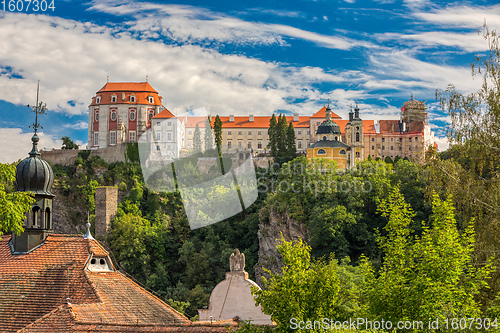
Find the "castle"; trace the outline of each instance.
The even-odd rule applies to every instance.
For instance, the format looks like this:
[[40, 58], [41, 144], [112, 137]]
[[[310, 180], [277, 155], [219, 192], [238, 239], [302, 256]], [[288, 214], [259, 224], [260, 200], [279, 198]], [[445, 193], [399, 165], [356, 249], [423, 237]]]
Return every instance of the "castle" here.
[[[407, 157], [411, 160], [420, 160], [429, 146], [434, 144], [434, 137], [428, 124], [425, 102], [413, 100], [413, 95], [411, 99], [403, 104], [400, 120], [370, 120], [362, 119], [361, 112], [357, 105], [349, 114], [349, 120], [343, 119], [332, 111], [329, 106], [325, 106], [311, 116], [300, 116], [296, 114], [286, 117], [288, 124], [292, 123], [295, 131], [297, 152], [306, 153], [309, 158], [322, 157], [336, 160], [340, 168], [350, 168], [357, 162], [368, 158]], [[88, 141], [90, 150], [106, 148], [128, 142], [137, 142], [139, 137], [148, 131], [149, 135], [147, 141], [151, 142], [151, 152], [158, 158], [177, 158], [193, 150], [193, 143], [196, 127], [200, 129], [200, 137], [202, 141], [207, 117], [185, 116], [176, 116], [163, 106], [162, 98], [151, 86], [148, 82], [132, 83], [108, 83], [95, 94], [89, 107], [89, 120]], [[229, 115], [220, 117], [222, 124], [222, 152], [240, 152], [267, 153], [269, 143], [268, 130], [271, 116], [258, 116], [254, 115], [242, 116]], [[213, 126], [216, 117], [209, 117]]]

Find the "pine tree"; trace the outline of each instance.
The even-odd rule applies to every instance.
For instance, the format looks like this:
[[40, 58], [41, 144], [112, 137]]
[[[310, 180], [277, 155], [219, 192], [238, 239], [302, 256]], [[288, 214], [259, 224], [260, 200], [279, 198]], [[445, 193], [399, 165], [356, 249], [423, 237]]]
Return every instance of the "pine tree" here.
[[193, 151], [194, 153], [198, 153], [201, 152], [202, 147], [201, 138], [201, 132], [197, 123], [194, 133], [193, 140]]
[[284, 115], [280, 115], [278, 119], [277, 136], [277, 155], [280, 156], [286, 156], [287, 154], [287, 121], [285, 116]]
[[287, 132], [287, 155], [290, 156], [295, 156], [296, 154], [295, 132], [294, 130], [293, 123], [291, 122], [288, 127]]
[[205, 122], [204, 142], [205, 152], [206, 152], [212, 149], [213, 149], [213, 142], [212, 128], [210, 120], [210, 116], [209, 118], [208, 116]]
[[270, 155], [274, 157], [278, 156], [277, 155], [277, 123], [276, 116], [273, 114], [270, 120], [270, 124], [268, 132], [269, 138], [269, 143]]
[[218, 114], [214, 122], [214, 131], [215, 141], [217, 148], [220, 165], [223, 175], [224, 173], [224, 167], [222, 159], [222, 122]]

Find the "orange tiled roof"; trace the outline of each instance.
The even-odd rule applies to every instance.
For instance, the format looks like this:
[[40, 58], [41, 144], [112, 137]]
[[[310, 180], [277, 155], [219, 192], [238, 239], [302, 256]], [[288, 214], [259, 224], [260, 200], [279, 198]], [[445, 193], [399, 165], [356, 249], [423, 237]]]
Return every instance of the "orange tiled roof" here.
[[152, 86], [148, 82], [107, 82], [97, 93], [108, 92], [147, 92], [159, 94], [154, 88], [153, 90]]
[[[380, 133], [399, 133], [399, 121], [397, 120], [381, 120], [379, 121], [380, 127]], [[424, 130], [425, 123], [422, 121], [414, 121], [409, 124], [405, 125], [407, 126], [407, 131], [403, 133], [414, 133], [423, 132]]]
[[[326, 107], [324, 106], [317, 112], [310, 117], [312, 118], [326, 118]], [[331, 114], [332, 119], [342, 119], [342, 118], [333, 112]]]
[[160, 119], [175, 118], [175, 117], [169, 110], [165, 108], [164, 110], [157, 114], [158, 115], [153, 116], [153, 119]]
[[[220, 116], [222, 123], [223, 128], [268, 128], [270, 123], [271, 116], [254, 116], [254, 120], [255, 121], [251, 122], [249, 116], [234, 116], [234, 122], [229, 121], [230, 116]], [[206, 117], [186, 117], [186, 128], [195, 128], [197, 123], [200, 128], [205, 126]], [[293, 116], [286, 117], [288, 123], [293, 122], [293, 127], [309, 127], [309, 116], [300, 116], [298, 121], [293, 121]], [[215, 117], [212, 117], [212, 127], [215, 121]]]
[[[135, 324], [151, 325], [190, 324], [187, 318], [119, 272], [93, 272], [85, 269], [91, 256], [107, 256], [107, 252], [97, 241], [85, 239], [81, 236], [49, 234], [43, 245], [27, 254], [13, 255], [9, 246], [10, 236], [2, 236], [0, 242], [0, 327], [3, 332], [15, 332], [25, 327], [67, 303], [67, 297], [72, 305], [71, 318], [77, 321], [94, 324], [105, 322], [115, 325], [128, 326]], [[55, 321], [63, 321], [65, 317], [63, 316]]]

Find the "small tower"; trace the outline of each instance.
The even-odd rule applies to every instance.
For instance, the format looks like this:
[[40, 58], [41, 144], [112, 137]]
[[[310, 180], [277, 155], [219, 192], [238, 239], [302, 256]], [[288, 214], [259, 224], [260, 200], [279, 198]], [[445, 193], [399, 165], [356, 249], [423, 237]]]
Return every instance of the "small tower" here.
[[37, 131], [40, 126], [38, 122], [38, 114], [45, 114], [46, 109], [42, 102], [38, 103], [38, 92], [37, 95], [37, 103], [32, 112], [35, 112], [35, 123], [33, 124], [34, 134], [32, 138], [32, 149], [29, 153], [29, 157], [20, 162], [16, 169], [16, 190], [22, 192], [33, 192], [35, 201], [32, 206], [23, 225], [24, 231], [19, 236], [14, 233], [12, 235], [12, 242], [14, 253], [26, 253], [31, 251], [43, 242], [48, 234], [52, 231], [52, 212], [53, 204], [52, 202], [54, 195], [51, 190], [54, 180], [54, 176], [53, 171], [48, 162], [42, 159], [37, 147], [39, 139]]
[[347, 144], [351, 147], [349, 156], [348, 157], [348, 162], [350, 167], [354, 167], [355, 163], [363, 160], [364, 147], [363, 132], [363, 122], [359, 115], [359, 108], [357, 102], [356, 103], [353, 116], [352, 108], [349, 114], [349, 122], [347, 127], [346, 125], [346, 132]]

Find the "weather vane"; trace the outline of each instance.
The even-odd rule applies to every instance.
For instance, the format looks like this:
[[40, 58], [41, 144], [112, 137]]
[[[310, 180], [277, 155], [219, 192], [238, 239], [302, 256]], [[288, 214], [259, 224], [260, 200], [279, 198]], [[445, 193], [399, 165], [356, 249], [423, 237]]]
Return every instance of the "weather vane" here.
[[37, 133], [38, 129], [39, 128], [43, 129], [43, 128], [38, 122], [38, 115], [46, 115], [46, 104], [43, 104], [43, 102], [39, 102], [39, 83], [40, 81], [38, 79], [37, 92], [37, 98], [36, 105], [34, 106], [27, 105], [27, 107], [31, 107], [33, 112], [35, 113], [35, 123], [29, 126], [34, 129], [35, 134]]

